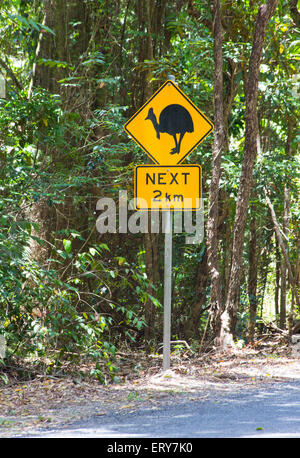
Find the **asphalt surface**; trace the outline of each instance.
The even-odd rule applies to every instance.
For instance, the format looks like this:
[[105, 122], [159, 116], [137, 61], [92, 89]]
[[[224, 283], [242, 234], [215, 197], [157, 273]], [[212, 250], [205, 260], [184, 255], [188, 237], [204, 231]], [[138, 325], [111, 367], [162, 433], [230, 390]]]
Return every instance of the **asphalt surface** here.
[[46, 438], [165, 438], [300, 438], [300, 380], [284, 382], [277, 382], [254, 390], [233, 388], [229, 391], [223, 392], [214, 391], [206, 399], [193, 401], [189, 400], [177, 402], [163, 406], [160, 410], [142, 409], [132, 412], [112, 413], [105, 415], [77, 421], [57, 430], [39, 430], [25, 437]]

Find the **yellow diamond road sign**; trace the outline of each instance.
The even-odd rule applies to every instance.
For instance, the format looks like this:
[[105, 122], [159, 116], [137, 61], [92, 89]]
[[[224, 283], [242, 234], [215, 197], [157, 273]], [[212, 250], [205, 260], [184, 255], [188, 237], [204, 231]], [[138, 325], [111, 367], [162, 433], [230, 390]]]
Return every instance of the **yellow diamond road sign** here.
[[156, 164], [169, 165], [175, 165], [181, 163], [212, 131], [214, 127], [212, 123], [189, 99], [171, 80], [167, 80], [160, 88], [130, 119], [124, 126], [124, 129], [133, 139], [148, 155]]
[[197, 210], [201, 209], [201, 167], [198, 165], [180, 165], [162, 166], [153, 164], [151, 165], [140, 165], [135, 167], [135, 193], [135, 206], [137, 210]]

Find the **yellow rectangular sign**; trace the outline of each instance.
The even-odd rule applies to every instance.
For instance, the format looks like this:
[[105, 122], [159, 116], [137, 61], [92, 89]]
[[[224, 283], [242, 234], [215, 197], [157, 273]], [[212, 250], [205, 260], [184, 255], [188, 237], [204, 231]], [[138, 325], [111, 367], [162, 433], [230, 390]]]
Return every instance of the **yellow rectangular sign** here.
[[138, 210], [198, 210], [201, 208], [202, 187], [202, 170], [200, 165], [173, 165], [169, 166], [149, 165], [140, 165], [135, 168], [134, 186], [135, 208]]

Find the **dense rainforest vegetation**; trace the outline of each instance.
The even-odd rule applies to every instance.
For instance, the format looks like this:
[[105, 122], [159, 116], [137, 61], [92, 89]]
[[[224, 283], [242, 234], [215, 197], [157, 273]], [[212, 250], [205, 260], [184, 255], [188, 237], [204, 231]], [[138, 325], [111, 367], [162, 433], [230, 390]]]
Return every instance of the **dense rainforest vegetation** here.
[[264, 322], [271, 321], [279, 328], [292, 333], [297, 329], [296, 320], [300, 318], [299, 291], [299, 158], [298, 151], [300, 12], [297, 0], [69, 0], [2, 0], [0, 22], [0, 222], [0, 334], [5, 337], [7, 349], [3, 367], [13, 361], [36, 360], [47, 372], [58, 371], [66, 361], [95, 361], [91, 374], [103, 381], [105, 370], [113, 378], [118, 375], [114, 358], [117, 351], [123, 348], [156, 352], [162, 340], [164, 233], [98, 233], [96, 224], [99, 213], [95, 206], [101, 197], [112, 197], [119, 206], [119, 190], [127, 191], [128, 199], [133, 196], [133, 173], [135, 165], [149, 163], [147, 156], [124, 132], [123, 125], [172, 74], [180, 88], [214, 124], [214, 130], [189, 156], [184, 162], [202, 165], [205, 230], [202, 243], [186, 244], [184, 233], [173, 234], [172, 340], [185, 340], [197, 351], [204, 339], [223, 348], [253, 341]]

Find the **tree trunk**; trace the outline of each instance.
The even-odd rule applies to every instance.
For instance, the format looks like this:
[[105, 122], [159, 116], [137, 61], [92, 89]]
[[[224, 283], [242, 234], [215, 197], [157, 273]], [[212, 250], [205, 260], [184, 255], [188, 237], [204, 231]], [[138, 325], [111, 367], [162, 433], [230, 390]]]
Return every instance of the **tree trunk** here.
[[280, 269], [281, 281], [280, 308], [279, 321], [279, 325], [280, 329], [284, 330], [286, 326], [286, 295], [287, 291], [286, 284], [287, 286], [286, 275], [287, 271], [286, 267], [286, 263], [284, 259], [282, 259], [281, 262]]
[[[153, 59], [153, 50], [152, 33], [151, 6], [151, 0], [147, 0], [145, 1], [146, 13], [147, 35], [147, 48], [146, 59], [150, 61], [154, 60]], [[147, 70], [145, 74], [145, 99], [148, 100], [152, 95], [153, 94], [152, 89], [150, 82], [150, 81], [152, 74], [150, 70]]]
[[215, 335], [219, 334], [220, 315], [222, 310], [222, 302], [220, 272], [218, 262], [218, 207], [219, 185], [221, 170], [221, 158], [224, 139], [223, 97], [223, 67], [222, 46], [223, 34], [222, 29], [220, 7], [220, 0], [214, 0], [213, 5], [213, 11], [214, 19], [213, 23], [214, 47], [215, 76], [214, 83], [214, 125], [215, 123], [214, 136], [212, 170], [209, 199], [209, 208], [207, 229], [208, 245], [208, 263], [211, 280], [211, 297], [210, 320], [212, 329]]
[[[292, 289], [292, 294], [291, 309], [289, 319], [289, 335], [291, 335], [299, 330], [300, 326], [300, 325], [299, 321], [294, 327], [294, 319], [295, 299], [295, 294], [293, 286]], [[297, 257], [295, 269], [295, 283], [296, 285], [300, 285], [300, 268], [299, 257]]]
[[[286, 306], [287, 284], [287, 268], [286, 263], [284, 259], [282, 259], [281, 270], [281, 286], [282, 284], [281, 290], [280, 313], [280, 328], [285, 330], [286, 324]], [[285, 236], [285, 243], [284, 241], [286, 251], [288, 251], [288, 246], [287, 239], [288, 241], [289, 223], [290, 201], [290, 194], [289, 189], [287, 185], [285, 185], [284, 190], [284, 206], [283, 229], [283, 233]]]
[[205, 249], [201, 261], [197, 267], [196, 283], [195, 294], [195, 301], [192, 305], [191, 310], [191, 317], [186, 324], [185, 328], [186, 336], [195, 339], [199, 338], [199, 329], [201, 316], [205, 310], [204, 307], [206, 303], [206, 290], [209, 277], [208, 267], [207, 260], [207, 249]]
[[[149, 233], [145, 235], [146, 265], [146, 271], [149, 283], [148, 290], [148, 294], [155, 296], [155, 287], [157, 284], [159, 276], [158, 272], [159, 266], [158, 239], [158, 235]], [[152, 60], [153, 56], [152, 27], [152, 14], [154, 14], [151, 7], [151, 0], [147, 0], [143, 2], [138, 1], [140, 24], [144, 24], [147, 31], [145, 45], [145, 49], [140, 51], [145, 54], [140, 54], [143, 59]], [[149, 298], [145, 304], [145, 319], [147, 326], [145, 329], [145, 338], [148, 342], [154, 335], [155, 321], [154, 308], [154, 304]], [[143, 92], [143, 103], [153, 95], [153, 89], [150, 82], [151, 74], [149, 70], [141, 73]], [[151, 212], [149, 212], [148, 219], [148, 228], [151, 228]]]
[[[159, 264], [158, 259], [158, 249], [157, 238], [156, 234], [147, 233], [145, 236], [145, 258], [146, 270], [148, 282], [148, 288], [147, 293], [152, 296], [155, 296], [155, 285], [157, 285], [158, 277], [158, 268]], [[145, 321], [147, 325], [145, 329], [145, 338], [148, 342], [154, 335], [155, 321], [155, 317], [154, 313], [155, 307], [151, 299], [147, 299], [145, 306]]]
[[[68, 22], [70, 19], [69, 11], [74, 9], [68, 7], [67, 0], [44, 0], [44, 24], [54, 32], [54, 35], [47, 31], [42, 31], [39, 40], [36, 52], [36, 58], [57, 61], [69, 62], [69, 47], [67, 44], [67, 32]], [[66, 75], [65, 70], [61, 67], [52, 66], [43, 64], [39, 64], [34, 67], [33, 86], [40, 86], [48, 90], [53, 93], [61, 93], [62, 89], [58, 82], [62, 78]]]
[[292, 288], [292, 292], [291, 305], [290, 310], [288, 318], [288, 329], [289, 335], [290, 337], [293, 333], [294, 314], [295, 309], [294, 304], [295, 306], [294, 293], [293, 289]]
[[[284, 204], [283, 227], [283, 232], [285, 236], [285, 246], [287, 253], [289, 248], [288, 242], [289, 238], [289, 230], [290, 208], [290, 189], [287, 182], [284, 187]], [[290, 120], [288, 122], [288, 129], [286, 145], [286, 156], [289, 161], [291, 154], [292, 132], [292, 124]], [[285, 297], [282, 292], [283, 303], [285, 306], [282, 312], [282, 323], [281, 329], [284, 329], [286, 326], [286, 318], [287, 314], [286, 305], [286, 296], [288, 288], [287, 289], [285, 284]], [[285, 260], [282, 265], [282, 274], [284, 278], [285, 283], [287, 284], [287, 268]], [[292, 304], [289, 316], [289, 333], [292, 329], [293, 313], [293, 304]], [[293, 301], [294, 299], [294, 295], [292, 291]], [[289, 281], [289, 285], [291, 285], [291, 281]]]
[[285, 260], [286, 265], [289, 273], [290, 282], [294, 293], [298, 309], [299, 307], [300, 309], [300, 305], [299, 296], [297, 291], [297, 287], [291, 266], [286, 248], [282, 238], [281, 231], [276, 216], [273, 206], [267, 194], [266, 189], [265, 191], [264, 189], [266, 202], [269, 208], [272, 218], [277, 238], [280, 247]]
[[256, 320], [257, 308], [257, 271], [258, 273], [257, 264], [257, 223], [255, 213], [256, 209], [253, 204], [252, 211], [252, 217], [250, 223], [250, 230], [249, 253], [249, 263], [248, 286], [249, 308], [249, 316], [248, 335], [249, 341], [253, 341], [254, 337]]
[[237, 201], [233, 235], [232, 259], [230, 273], [228, 293], [225, 309], [221, 317], [220, 345], [223, 350], [229, 347], [234, 347], [233, 333], [238, 310], [244, 237], [247, 210], [252, 183], [252, 176], [257, 150], [258, 121], [257, 118], [257, 105], [259, 73], [265, 35], [268, 23], [276, 8], [278, 0], [269, 0], [266, 4], [259, 7], [255, 28], [253, 44], [249, 64], [248, 78], [245, 97], [246, 106], [245, 121], [245, 141], [244, 154]]
[[274, 295], [276, 324], [278, 325], [280, 323], [278, 322], [279, 316], [279, 299], [280, 279], [280, 254], [278, 242], [277, 237], [276, 239], [276, 247], [275, 251], [276, 261], [276, 265], [275, 270], [276, 268], [275, 287], [275, 293]]

